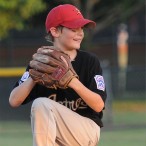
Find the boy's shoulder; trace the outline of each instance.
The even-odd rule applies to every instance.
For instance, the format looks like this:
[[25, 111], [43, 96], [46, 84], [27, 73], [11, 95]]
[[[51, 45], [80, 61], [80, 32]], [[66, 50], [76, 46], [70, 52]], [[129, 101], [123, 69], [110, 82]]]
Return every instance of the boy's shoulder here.
[[79, 52], [80, 56], [85, 57], [87, 59], [93, 59], [98, 60], [98, 58], [97, 54], [94, 53], [90, 51], [83, 50], [79, 50]]

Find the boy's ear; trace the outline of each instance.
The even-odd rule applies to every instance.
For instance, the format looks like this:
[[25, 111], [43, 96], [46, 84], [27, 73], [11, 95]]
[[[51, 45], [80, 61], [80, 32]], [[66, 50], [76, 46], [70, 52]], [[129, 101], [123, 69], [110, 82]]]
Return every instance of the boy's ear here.
[[59, 32], [57, 28], [53, 27], [50, 28], [50, 33], [51, 33], [53, 37], [59, 37], [60, 32]]

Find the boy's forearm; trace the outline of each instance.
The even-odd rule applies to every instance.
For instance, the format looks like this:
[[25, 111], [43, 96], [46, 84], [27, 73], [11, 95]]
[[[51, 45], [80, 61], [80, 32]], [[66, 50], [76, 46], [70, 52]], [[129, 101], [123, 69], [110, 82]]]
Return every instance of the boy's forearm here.
[[70, 87], [75, 90], [78, 95], [85, 101], [87, 105], [91, 107], [91, 108], [97, 112], [99, 112], [103, 109], [104, 105], [104, 103], [100, 95], [92, 91], [87, 88], [76, 78], [75, 78], [69, 83], [69, 87]]
[[31, 91], [32, 89], [35, 85], [35, 82], [31, 79], [33, 78], [29, 78], [28, 80], [24, 82], [20, 85], [12, 90], [12, 91], [9, 98], [9, 102], [12, 107], [17, 107], [21, 105], [22, 103], [27, 97]]

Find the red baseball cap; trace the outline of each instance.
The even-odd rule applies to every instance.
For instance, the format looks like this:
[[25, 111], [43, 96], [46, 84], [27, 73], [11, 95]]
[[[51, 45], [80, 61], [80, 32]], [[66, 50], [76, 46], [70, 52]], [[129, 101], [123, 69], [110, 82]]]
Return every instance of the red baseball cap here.
[[95, 22], [84, 18], [80, 11], [81, 10], [79, 10], [74, 6], [70, 4], [63, 4], [65, 5], [60, 5], [56, 7], [53, 8], [48, 14], [46, 20], [46, 24], [45, 22], [47, 32], [49, 32], [51, 27], [56, 27], [60, 25], [68, 28], [72, 28], [73, 29], [82, 27], [86, 25], [88, 27], [93, 28], [97, 25], [96, 24]]

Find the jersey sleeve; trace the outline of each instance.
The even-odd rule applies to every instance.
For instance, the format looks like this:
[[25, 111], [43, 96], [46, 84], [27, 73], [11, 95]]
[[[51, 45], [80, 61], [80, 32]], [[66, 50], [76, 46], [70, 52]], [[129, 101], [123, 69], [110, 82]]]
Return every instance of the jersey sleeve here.
[[97, 57], [95, 56], [91, 58], [89, 62], [89, 67], [88, 71], [89, 69], [88, 78], [88, 88], [92, 91], [100, 95], [104, 102], [105, 102], [107, 96], [106, 92], [106, 88], [104, 78], [102, 74], [102, 69], [99, 61]]
[[18, 86], [28, 79], [30, 77], [29, 72], [30, 67], [28, 65], [27, 67], [21, 78], [16, 82], [13, 88], [17, 87]]
[[[22, 84], [24, 82], [30, 77], [29, 72], [30, 66], [27, 66], [27, 67], [24, 73], [20, 79], [16, 82], [13, 88], [13, 89], [18, 86]], [[36, 84], [28, 96], [24, 101], [22, 104], [25, 104], [33, 100], [37, 97], [37, 88], [38, 88]]]

